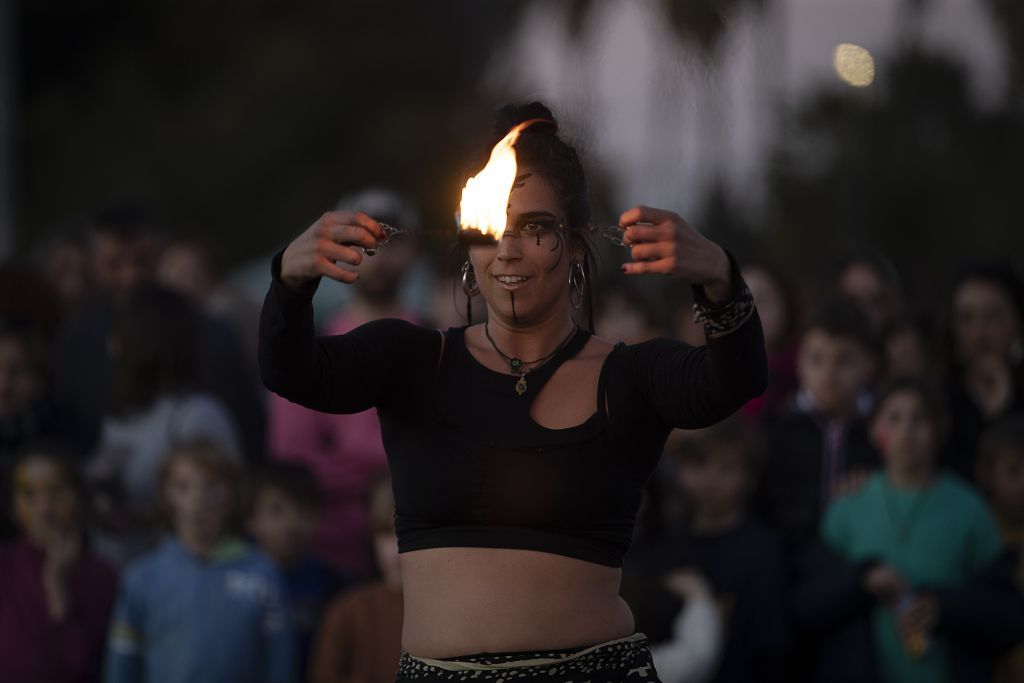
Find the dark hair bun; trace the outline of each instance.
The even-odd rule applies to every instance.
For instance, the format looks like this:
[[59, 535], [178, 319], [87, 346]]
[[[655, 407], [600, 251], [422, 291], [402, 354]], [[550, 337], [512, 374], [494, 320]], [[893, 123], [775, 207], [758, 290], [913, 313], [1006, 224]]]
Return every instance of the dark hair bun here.
[[537, 123], [532, 124], [528, 129], [532, 132], [546, 132], [552, 134], [557, 134], [557, 123], [555, 117], [549, 108], [539, 101], [534, 101], [523, 105], [506, 104], [496, 110], [494, 116], [494, 133], [497, 139], [501, 139], [515, 126], [526, 121], [540, 119]]

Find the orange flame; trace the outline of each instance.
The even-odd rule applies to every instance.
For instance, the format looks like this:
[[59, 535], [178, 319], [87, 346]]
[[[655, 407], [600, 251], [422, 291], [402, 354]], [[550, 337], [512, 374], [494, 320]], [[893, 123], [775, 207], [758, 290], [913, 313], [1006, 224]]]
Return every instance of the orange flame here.
[[460, 203], [459, 220], [460, 230], [474, 229], [500, 240], [506, 227], [508, 199], [517, 175], [517, 164], [514, 145], [522, 131], [530, 125], [543, 119], [533, 119], [519, 124], [512, 128], [506, 136], [494, 146], [487, 164], [477, 175], [469, 179], [463, 189]]

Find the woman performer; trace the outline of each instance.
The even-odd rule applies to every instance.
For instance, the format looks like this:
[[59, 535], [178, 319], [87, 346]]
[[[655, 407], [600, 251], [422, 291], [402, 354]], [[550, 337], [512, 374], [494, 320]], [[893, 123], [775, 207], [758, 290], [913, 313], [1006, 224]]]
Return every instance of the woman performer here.
[[573, 311], [587, 294], [589, 211], [586, 180], [575, 150], [559, 138], [552, 113], [540, 103], [498, 110], [495, 141], [523, 120], [542, 119], [525, 128], [515, 145], [519, 175], [509, 198], [506, 230], [495, 246], [471, 246], [462, 276], [467, 296], [483, 298], [488, 322], [439, 332], [392, 319], [374, 321], [341, 336], [315, 337], [311, 298], [322, 276], [351, 285], [359, 275], [335, 263], [356, 265], [386, 237], [379, 223], [361, 212], [327, 212], [273, 260], [273, 280], [262, 311], [259, 358], [263, 381], [270, 390], [315, 410], [350, 413], [377, 407], [393, 479], [405, 605], [399, 680], [658, 681], [643, 634], [634, 633], [633, 616], [619, 594], [622, 560], [628, 546], [644, 483], [654, 468], [671, 429], [710, 426], [764, 391], [766, 364], [762, 330], [751, 297], [731, 256], [671, 212], [638, 206], [619, 217], [634, 260], [622, 266], [625, 274], [659, 273], [682, 278], [694, 286], [697, 314], [704, 324], [708, 345], [695, 347], [664, 338], [630, 346], [606, 341], [574, 325]]

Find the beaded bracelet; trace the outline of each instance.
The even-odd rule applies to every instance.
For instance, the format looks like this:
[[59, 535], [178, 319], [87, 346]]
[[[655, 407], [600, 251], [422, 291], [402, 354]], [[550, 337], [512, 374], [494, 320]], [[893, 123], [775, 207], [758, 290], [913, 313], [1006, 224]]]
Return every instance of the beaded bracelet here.
[[739, 328], [752, 316], [755, 309], [752, 293], [741, 277], [739, 266], [733, 255], [725, 249], [730, 263], [730, 278], [732, 282], [732, 296], [728, 301], [714, 302], [707, 299], [703, 287], [693, 286], [694, 300], [693, 306], [694, 314], [694, 322], [703, 326], [706, 337], [715, 338], [727, 335]]

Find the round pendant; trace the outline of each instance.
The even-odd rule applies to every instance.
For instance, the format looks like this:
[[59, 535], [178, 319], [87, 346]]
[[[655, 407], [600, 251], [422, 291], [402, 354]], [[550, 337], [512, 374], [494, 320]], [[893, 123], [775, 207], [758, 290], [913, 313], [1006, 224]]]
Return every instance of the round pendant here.
[[517, 372], [521, 369], [522, 363], [521, 359], [513, 358], [510, 362], [510, 367], [513, 372]]

